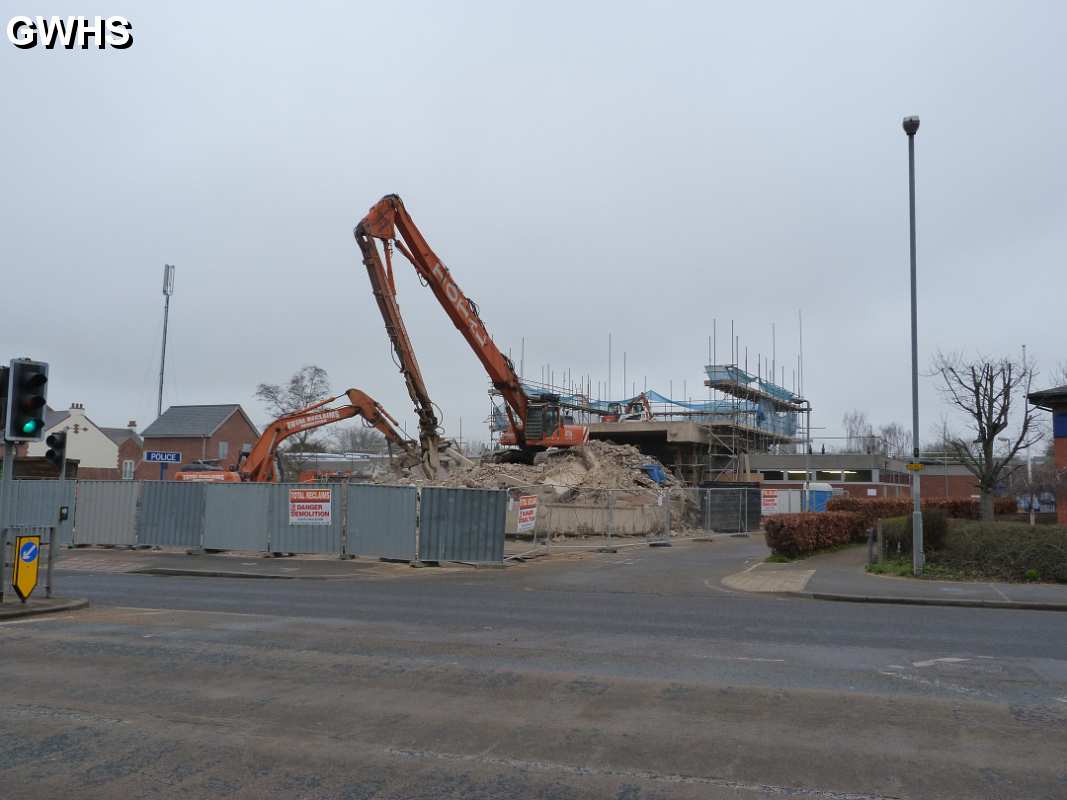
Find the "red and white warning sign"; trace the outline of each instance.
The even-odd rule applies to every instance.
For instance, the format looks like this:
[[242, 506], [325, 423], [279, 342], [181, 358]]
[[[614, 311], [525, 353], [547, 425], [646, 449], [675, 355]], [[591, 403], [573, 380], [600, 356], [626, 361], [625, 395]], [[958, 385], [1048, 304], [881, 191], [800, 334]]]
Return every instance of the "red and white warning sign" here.
[[328, 526], [332, 524], [332, 488], [323, 489], [289, 489], [289, 525], [315, 525]]
[[538, 499], [535, 495], [524, 495], [519, 497], [518, 506], [518, 511], [517, 532], [531, 531], [535, 528]]

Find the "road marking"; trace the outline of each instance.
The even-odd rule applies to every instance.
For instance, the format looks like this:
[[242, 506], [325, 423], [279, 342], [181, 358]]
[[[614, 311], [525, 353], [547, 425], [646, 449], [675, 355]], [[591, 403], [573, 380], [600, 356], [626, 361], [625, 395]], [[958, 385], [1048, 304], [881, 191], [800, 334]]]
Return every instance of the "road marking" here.
[[1059, 697], [1054, 699], [1056, 699], [1056, 701], [1063, 703], [1067, 703], [1067, 697]]
[[951, 657], [945, 657], [941, 658], [936, 658], [925, 661], [913, 662], [911, 666], [919, 668], [932, 666], [939, 663], [957, 663], [969, 661], [969, 658]]
[[993, 584], [988, 584], [989, 588], [990, 588], [1004, 600], [1010, 602], [1010, 598], [997, 587]]
[[65, 615], [59, 616], [46, 614], [23, 619], [18, 619], [4, 622], [0, 622], [0, 626], [7, 626], [45, 621], [54, 621], [72, 619], [73, 615]]
[[735, 657], [735, 660], [741, 661], [775, 663], [786, 663], [786, 659], [774, 658], [752, 657]]

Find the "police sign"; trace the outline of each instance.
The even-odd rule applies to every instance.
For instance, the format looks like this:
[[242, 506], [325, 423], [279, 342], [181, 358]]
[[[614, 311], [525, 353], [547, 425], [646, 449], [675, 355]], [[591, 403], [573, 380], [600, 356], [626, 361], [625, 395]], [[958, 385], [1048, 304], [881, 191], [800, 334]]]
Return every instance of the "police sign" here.
[[165, 451], [145, 451], [144, 456], [144, 461], [165, 464], [181, 464], [181, 452]]

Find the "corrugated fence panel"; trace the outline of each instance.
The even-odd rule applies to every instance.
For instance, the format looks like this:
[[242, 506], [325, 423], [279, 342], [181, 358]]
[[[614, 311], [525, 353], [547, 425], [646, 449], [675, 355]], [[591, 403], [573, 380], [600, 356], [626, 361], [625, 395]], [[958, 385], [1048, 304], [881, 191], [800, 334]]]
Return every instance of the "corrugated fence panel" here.
[[205, 549], [266, 551], [268, 546], [270, 499], [272, 487], [267, 484], [206, 484], [204, 534], [203, 545]]
[[508, 492], [500, 490], [460, 489], [426, 487], [421, 490], [419, 533], [419, 559], [430, 561], [502, 562], [503, 554]]
[[340, 553], [344, 511], [344, 486], [336, 484], [271, 484], [269, 519], [270, 523], [269, 548], [272, 552], [297, 553]]
[[416, 487], [383, 486], [352, 484], [348, 488], [348, 526], [347, 549], [349, 554], [376, 556], [384, 558], [403, 560], [413, 560], [417, 558], [416, 543]]
[[84, 481], [78, 481], [77, 496], [77, 513], [75, 518], [74, 543], [81, 545], [103, 544], [110, 545], [135, 545], [137, 541], [137, 516], [142, 484], [136, 481]]
[[[12, 500], [5, 524], [12, 525], [42, 527], [58, 526], [57, 544], [70, 544], [75, 510], [75, 485], [73, 481], [42, 480], [16, 480], [11, 485]], [[59, 507], [66, 505], [69, 510], [68, 521], [58, 522]]]
[[201, 546], [203, 535], [205, 503], [205, 483], [184, 483], [168, 481], [145, 481], [143, 485], [142, 500], [138, 523], [138, 543], [143, 544], [177, 547], [196, 548]]

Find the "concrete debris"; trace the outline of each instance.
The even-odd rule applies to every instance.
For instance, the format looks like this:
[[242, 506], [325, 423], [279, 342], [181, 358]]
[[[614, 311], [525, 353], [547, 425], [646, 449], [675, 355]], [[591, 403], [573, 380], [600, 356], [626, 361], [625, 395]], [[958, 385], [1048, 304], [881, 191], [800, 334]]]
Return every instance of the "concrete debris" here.
[[552, 450], [539, 457], [534, 465], [511, 463], [486, 463], [452, 464], [447, 477], [434, 482], [426, 481], [416, 469], [403, 470], [399, 473], [378, 475], [376, 483], [394, 483], [400, 481], [422, 485], [474, 488], [508, 488], [529, 487], [542, 490], [536, 493], [563, 500], [584, 490], [607, 489], [657, 489], [661, 488], [641, 467], [650, 464], [658, 466], [668, 478], [662, 489], [681, 485], [666, 467], [655, 459], [643, 454], [634, 446], [594, 440], [581, 447]]

